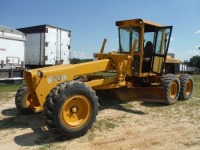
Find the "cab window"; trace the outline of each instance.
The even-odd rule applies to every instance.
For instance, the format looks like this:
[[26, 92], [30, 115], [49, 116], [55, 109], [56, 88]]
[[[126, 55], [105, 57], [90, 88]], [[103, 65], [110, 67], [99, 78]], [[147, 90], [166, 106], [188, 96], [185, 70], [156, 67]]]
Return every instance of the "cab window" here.
[[[140, 28], [136, 27], [132, 28], [134, 27], [128, 27], [124, 28], [120, 28], [119, 31], [119, 44], [120, 44], [119, 46], [120, 52], [125, 53], [123, 52], [127, 53], [130, 53], [132, 47], [135, 39], [137, 38], [138, 40], [140, 37]], [[138, 42], [136, 47], [135, 52], [138, 52], [139, 50], [139, 42]]]

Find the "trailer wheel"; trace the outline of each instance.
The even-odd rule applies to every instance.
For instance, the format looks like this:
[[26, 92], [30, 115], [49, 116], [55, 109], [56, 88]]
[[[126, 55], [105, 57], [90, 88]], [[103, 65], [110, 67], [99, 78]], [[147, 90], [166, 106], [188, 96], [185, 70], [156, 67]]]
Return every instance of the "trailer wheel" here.
[[72, 82], [67, 82], [59, 84], [58, 86], [53, 89], [47, 97], [46, 100], [44, 107], [45, 119], [48, 127], [52, 132], [56, 134], [58, 138], [64, 139], [68, 139], [78, 137], [86, 133], [91, 127], [96, 119], [96, 117], [98, 113], [98, 98], [95, 93], [95, 91], [90, 88], [90, 87], [79, 81], [70, 81]]
[[161, 81], [161, 85], [163, 86], [165, 93], [165, 99], [167, 100], [164, 102], [168, 105], [174, 104], [177, 100], [179, 95], [180, 89], [180, 82], [179, 80], [175, 75], [171, 74], [167, 74]]
[[179, 99], [182, 100], [187, 100], [191, 97], [193, 90], [193, 78], [188, 74], [182, 74], [180, 77], [180, 86], [181, 84]]
[[25, 115], [30, 114], [36, 113], [34, 111], [35, 102], [32, 99], [28, 88], [27, 85], [24, 85], [20, 87], [17, 92], [15, 96], [15, 103], [16, 107], [20, 113]]

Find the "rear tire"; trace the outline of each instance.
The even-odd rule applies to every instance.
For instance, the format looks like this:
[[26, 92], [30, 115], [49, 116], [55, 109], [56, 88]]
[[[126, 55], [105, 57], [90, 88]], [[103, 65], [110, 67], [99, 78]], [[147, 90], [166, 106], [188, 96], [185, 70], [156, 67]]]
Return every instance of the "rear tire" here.
[[32, 107], [32, 103], [31, 105], [32, 101], [31, 96], [27, 85], [24, 85], [20, 87], [17, 92], [15, 96], [15, 104], [18, 111], [19, 112], [22, 114], [26, 115], [30, 114], [34, 114], [35, 113], [34, 110], [30, 107]]
[[163, 86], [165, 94], [165, 100], [166, 98], [165, 104], [169, 105], [174, 104], [177, 100], [179, 96], [180, 88], [180, 82], [178, 78], [173, 74], [167, 74], [161, 81], [161, 85]]
[[193, 90], [193, 78], [188, 74], [182, 74], [180, 77], [180, 84], [181, 86], [180, 91], [179, 100], [187, 100], [191, 97]]
[[60, 84], [53, 89], [51, 91], [49, 95], [47, 96], [46, 101], [44, 107], [45, 119], [48, 127], [58, 138], [62, 139], [66, 139], [75, 138], [80, 136], [86, 133], [91, 127], [96, 119], [96, 117], [98, 113], [98, 98], [95, 93], [95, 91], [90, 88], [90, 87], [79, 81], [72, 81], [70, 82], [65, 82]]

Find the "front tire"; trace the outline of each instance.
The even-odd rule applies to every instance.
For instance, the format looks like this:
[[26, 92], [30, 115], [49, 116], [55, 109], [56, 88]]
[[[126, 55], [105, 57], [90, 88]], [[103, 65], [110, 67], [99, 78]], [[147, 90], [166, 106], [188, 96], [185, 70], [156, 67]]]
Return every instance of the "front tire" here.
[[34, 109], [34, 102], [31, 97], [31, 94], [30, 93], [27, 85], [24, 85], [20, 87], [17, 92], [15, 96], [15, 104], [18, 111], [20, 113], [25, 115], [29, 114], [33, 114], [35, 113], [33, 109]]
[[181, 100], [187, 100], [191, 97], [193, 90], [193, 78], [188, 74], [182, 74], [180, 77], [180, 84], [181, 86], [179, 98]]
[[90, 88], [90, 87], [79, 81], [70, 81], [72, 82], [68, 82], [62, 83], [55, 87], [50, 93], [47, 97], [46, 100], [44, 107], [45, 117], [46, 122], [48, 127], [52, 132], [56, 134], [58, 138], [64, 139], [68, 139], [78, 137], [86, 133], [91, 127], [96, 119], [96, 117], [98, 113], [98, 98], [95, 93], [95, 91]]
[[167, 74], [161, 81], [161, 85], [163, 86], [165, 94], [165, 104], [169, 105], [174, 104], [177, 100], [179, 96], [180, 88], [180, 82], [179, 80], [175, 75], [171, 74]]

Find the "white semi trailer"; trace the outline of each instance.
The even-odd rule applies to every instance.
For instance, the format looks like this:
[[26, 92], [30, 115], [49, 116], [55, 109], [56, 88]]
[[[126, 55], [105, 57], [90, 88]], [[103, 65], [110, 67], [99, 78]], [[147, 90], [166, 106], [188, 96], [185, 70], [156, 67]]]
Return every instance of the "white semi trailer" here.
[[0, 84], [11, 83], [16, 83], [21, 82], [23, 78], [24, 62], [25, 41], [25, 35], [21, 32], [17, 30], [10, 28], [11, 27], [0, 26]]
[[61, 64], [69, 64], [70, 62], [70, 47], [71, 31], [69, 30], [64, 29], [44, 24], [46, 25], [31, 26], [33, 27], [18, 28], [19, 31], [23, 32], [26, 36], [25, 58], [25, 64], [26, 68], [36, 68], [40, 67], [56, 65]]

